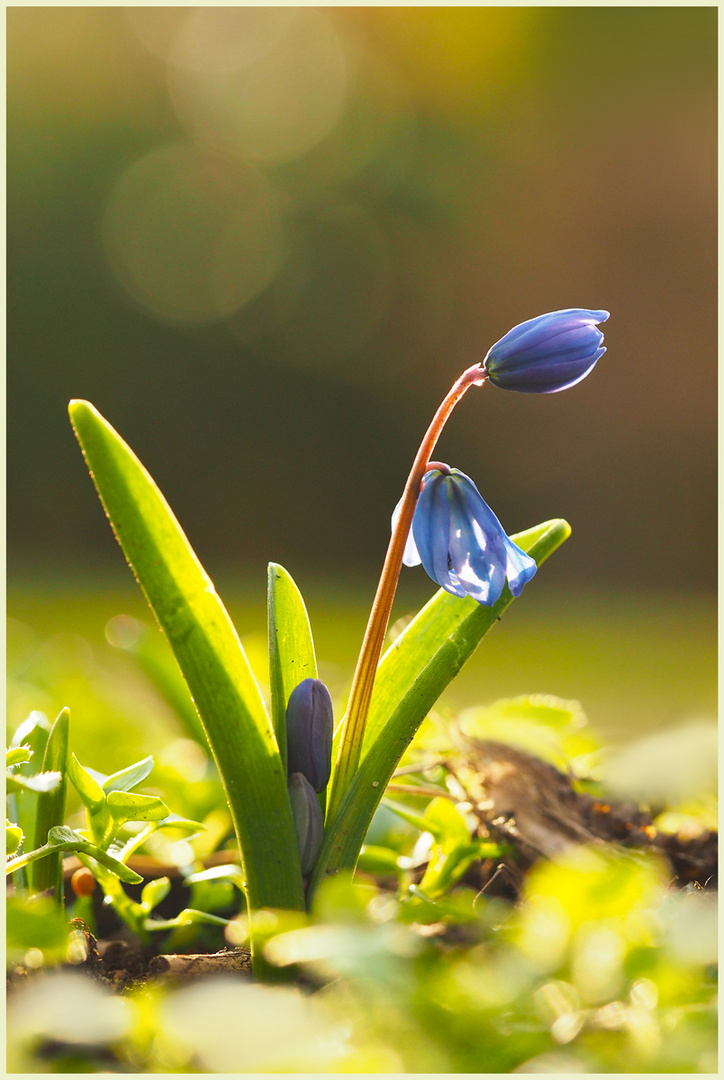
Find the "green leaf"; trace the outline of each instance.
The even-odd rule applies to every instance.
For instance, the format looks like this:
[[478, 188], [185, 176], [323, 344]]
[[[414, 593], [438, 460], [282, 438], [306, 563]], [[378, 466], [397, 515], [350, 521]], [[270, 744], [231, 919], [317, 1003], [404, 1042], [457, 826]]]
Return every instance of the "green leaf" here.
[[15, 854], [24, 838], [21, 828], [16, 824], [6, 819], [6, 854], [9, 856]]
[[162, 931], [197, 924], [204, 924], [220, 926], [228, 926], [231, 920], [217, 916], [198, 910], [189, 908], [183, 910], [174, 918], [167, 920], [156, 920], [151, 918], [145, 919], [144, 928], [149, 931]]
[[[82, 865], [91, 871], [102, 888], [104, 895], [104, 903], [112, 906], [115, 912], [144, 943], [148, 943], [150, 939], [143, 926], [146, 914], [141, 904], [135, 902], [128, 896], [123, 887], [120, 876], [112, 869], [82, 851], [76, 851], [77, 856]], [[139, 875], [133, 874], [133, 879], [123, 878], [131, 883], [138, 884], [143, 880]], [[124, 866], [123, 868], [127, 873], [134, 873]]]
[[96, 811], [106, 804], [106, 796], [103, 790], [97, 782], [79, 762], [75, 755], [71, 753], [68, 760], [68, 772], [71, 781], [86, 808], [91, 811]]
[[163, 876], [148, 882], [144, 887], [141, 894], [141, 905], [144, 910], [145, 914], [148, 914], [163, 901], [170, 891], [171, 887], [170, 878]]
[[398, 860], [398, 852], [390, 848], [376, 845], [362, 845], [356, 869], [364, 873], [377, 874], [400, 874], [401, 870]]
[[143, 634], [136, 643], [128, 647], [128, 652], [152, 683], [181, 721], [189, 738], [199, 743], [208, 754], [209, 751], [208, 740], [193, 701], [189, 693], [189, 688], [172, 658], [160, 657], [150, 642]]
[[157, 828], [176, 828], [188, 835], [197, 832], [206, 830], [209, 827], [204, 823], [175, 814], [169, 814], [168, 817], [158, 823]]
[[33, 753], [42, 756], [51, 726], [46, 716], [41, 712], [34, 709], [15, 732], [11, 742], [11, 747], [19, 747], [23, 745]]
[[450, 799], [443, 797], [434, 797], [422, 813], [416, 811], [405, 805], [385, 797], [383, 801], [386, 806], [401, 818], [422, 831], [428, 832], [446, 849], [461, 843], [466, 844], [470, 843], [470, 834], [463, 818]]
[[110, 845], [108, 849], [114, 856], [125, 863], [132, 854], [155, 832], [163, 829], [174, 828], [188, 835], [197, 833], [208, 828], [204, 824], [172, 814], [158, 821], [151, 821], [148, 826], [130, 838], [122, 844], [116, 842]]
[[471, 844], [459, 845], [449, 850], [434, 842], [431, 849], [429, 861], [419, 887], [426, 896], [435, 899], [442, 895], [451, 888], [463, 875], [472, 863], [479, 857], [476, 846]]
[[397, 802], [385, 797], [383, 800], [385, 806], [405, 821], [422, 831], [430, 832], [434, 836], [438, 835], [439, 828], [434, 821], [429, 821], [426, 817], [424, 812], [415, 811], [406, 805]]
[[[63, 825], [67, 790], [67, 771], [70, 710], [63, 708], [57, 718], [49, 735], [43, 759], [43, 769], [57, 771], [60, 779], [56, 787], [39, 795], [36, 813], [34, 847], [39, 848], [46, 842], [51, 828]], [[63, 904], [62, 877], [62, 863], [60, 855], [56, 854], [29, 866], [29, 884], [32, 892], [41, 892], [55, 885], [56, 902]]]
[[106, 802], [106, 795], [98, 782], [91, 773], [80, 764], [75, 755], [71, 753], [67, 760], [67, 771], [71, 782], [76, 789], [86, 809], [89, 829], [95, 841], [104, 845], [109, 839], [109, 830], [111, 826], [111, 818]]
[[71, 843], [87, 843], [86, 839], [77, 832], [69, 827], [65, 826], [60, 826], [50, 829], [47, 845], [56, 848]]
[[220, 773], [243, 855], [250, 907], [304, 908], [304, 893], [285, 774], [271, 724], [245, 654], [229, 615], [157, 486], [131, 450], [89, 402], [72, 401], [68, 412], [108, 518], [142, 589], [170, 643], [194, 699]]
[[33, 753], [31, 749], [27, 746], [20, 746], [6, 749], [6, 769], [19, 764], [25, 763], [30, 761]]
[[190, 875], [184, 879], [184, 885], [190, 885], [207, 882], [230, 882], [243, 891], [245, 883], [241, 867], [233, 864], [224, 864], [208, 868]]
[[445, 850], [449, 850], [461, 844], [469, 844], [471, 839], [469, 829], [462, 815], [449, 799], [437, 797], [430, 802], [425, 811], [424, 817], [427, 829], [438, 839], [440, 844]]
[[[326, 830], [323, 844], [308, 891], [310, 897], [322, 876], [342, 868], [353, 868], [374, 813], [394, 770], [423, 720], [443, 691], [473, 653], [482, 638], [512, 602], [513, 598], [506, 584], [498, 603], [486, 608], [470, 598], [459, 599], [442, 590], [438, 591], [389, 648], [381, 660], [371, 702], [360, 765], [334, 819]], [[554, 519], [511, 538], [540, 564], [570, 536], [570, 525], [561, 519]]]
[[283, 762], [286, 770], [286, 710], [290, 695], [297, 685], [307, 678], [317, 678], [317, 667], [309, 619], [301, 594], [292, 578], [282, 566], [274, 563], [268, 564], [267, 614], [272, 720]]
[[457, 881], [478, 855], [478, 843], [472, 842], [468, 826], [460, 813], [450, 801], [442, 798], [436, 798], [428, 805], [425, 814], [428, 830], [433, 833], [435, 840], [432, 845], [428, 865], [419, 886], [422, 892], [433, 898], [441, 895]]
[[107, 795], [107, 805], [117, 827], [127, 821], [159, 821], [167, 817], [170, 812], [166, 805], [159, 797], [114, 790]]
[[59, 850], [86, 854], [114, 873], [123, 881], [130, 884], [139, 884], [144, 878], [93, 843], [66, 827], [58, 827], [50, 830], [49, 837], [49, 845]]
[[[21, 827], [26, 838], [34, 836], [38, 791], [37, 785], [23, 783], [19, 777], [29, 778], [38, 768], [31, 762], [26, 762], [16, 766], [13, 783], [8, 782], [8, 815]], [[16, 730], [11, 741], [11, 748], [25, 746], [31, 751], [36, 763], [42, 760], [51, 725], [47, 718], [42, 712], [34, 710]], [[19, 887], [27, 887], [26, 871], [22, 870], [18, 876], [17, 883]]]
[[152, 755], [117, 772], [108, 777], [102, 785], [102, 790], [107, 793], [114, 791], [127, 792], [147, 777], [153, 769], [154, 761]]

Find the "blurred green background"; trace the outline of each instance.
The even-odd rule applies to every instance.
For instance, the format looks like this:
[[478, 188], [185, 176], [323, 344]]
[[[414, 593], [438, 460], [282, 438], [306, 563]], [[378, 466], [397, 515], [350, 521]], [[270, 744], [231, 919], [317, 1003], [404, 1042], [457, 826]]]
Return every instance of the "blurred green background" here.
[[[715, 707], [716, 453], [716, 9], [703, 7], [319, 8], [60, 8], [8, 10], [8, 547], [12, 726], [33, 709], [75, 708], [66, 672], [105, 672], [112, 659], [102, 628], [121, 611], [143, 616], [143, 606], [98, 504], [66, 417], [70, 397], [89, 398], [129, 442], [156, 479], [239, 624], [263, 680], [264, 566], [269, 559], [285, 564], [308, 597], [324, 674], [343, 698], [389, 534], [389, 519], [423, 431], [449, 384], [516, 322], [568, 305], [610, 309], [606, 354], [591, 377], [569, 393], [546, 396], [471, 391], [446, 429], [437, 455], [471, 475], [510, 532], [558, 515], [571, 521], [574, 536], [543, 570], [450, 691], [450, 706], [537, 690], [581, 699], [592, 720], [616, 737], [712, 713]], [[88, 712], [148, 716], [121, 677]], [[431, 594], [430, 584], [420, 570], [405, 572], [396, 618]]]

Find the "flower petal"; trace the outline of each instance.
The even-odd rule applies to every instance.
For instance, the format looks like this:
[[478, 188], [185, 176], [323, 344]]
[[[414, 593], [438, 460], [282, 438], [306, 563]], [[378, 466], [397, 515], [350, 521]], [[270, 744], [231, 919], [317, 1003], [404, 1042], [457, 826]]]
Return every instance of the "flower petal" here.
[[[450, 558], [458, 580], [470, 597], [487, 606], [492, 606], [500, 596], [505, 582], [504, 564], [500, 557], [499, 545], [494, 538], [486, 533], [474, 516], [474, 507], [465, 488], [451, 481], [451, 521]], [[478, 500], [482, 503], [482, 499], [478, 494]]]
[[558, 330], [550, 335], [543, 341], [533, 344], [519, 343], [518, 347], [505, 359], [506, 371], [513, 371], [528, 366], [532, 363], [541, 363], [545, 360], [554, 360], [559, 357], [571, 360], [575, 358], [587, 357], [600, 346], [604, 335], [596, 326], [586, 325]]
[[446, 591], [459, 597], [469, 596], [485, 606], [492, 606], [500, 598], [507, 576], [512, 594], [517, 597], [537, 570], [535, 561], [510, 540], [496, 516], [484, 500], [473, 481], [458, 469], [443, 473], [433, 468], [425, 477], [413, 520], [414, 541], [419, 558], [428, 575]]
[[[421, 561], [415, 541], [412, 526], [409, 531], [403, 556], [403, 564], [409, 567], [420, 565]], [[394, 531], [401, 512], [402, 497], [396, 506], [392, 516], [391, 523], [392, 530]]]
[[506, 551], [506, 574], [509, 588], [512, 595], [518, 597], [526, 584], [530, 581], [537, 571], [537, 565], [534, 559], [519, 548], [510, 538], [506, 537], [505, 545]]
[[[525, 378], [525, 391], [535, 393], [554, 393], [571, 387], [584, 379], [593, 369], [600, 358], [606, 351], [606, 347], [601, 347], [590, 357], [584, 361], [580, 360], [571, 362], [564, 357], [559, 361], [547, 362], [545, 370], [540, 367], [536, 370], [532, 365], [528, 368], [528, 374], [523, 370], [516, 374], [516, 378]], [[498, 384], [491, 375], [491, 381]], [[516, 389], [523, 389], [518, 385]]]
[[546, 340], [553, 334], [581, 327], [595, 325], [606, 321], [611, 315], [606, 311], [573, 308], [550, 312], [518, 324], [493, 345], [488, 354], [523, 348], [535, 347]]
[[414, 536], [423, 566], [430, 577], [445, 590], [461, 597], [467, 594], [451, 571], [449, 556], [450, 522], [450, 507], [445, 482], [446, 477], [440, 472], [435, 470], [426, 474], [423, 489], [419, 499], [413, 522]]

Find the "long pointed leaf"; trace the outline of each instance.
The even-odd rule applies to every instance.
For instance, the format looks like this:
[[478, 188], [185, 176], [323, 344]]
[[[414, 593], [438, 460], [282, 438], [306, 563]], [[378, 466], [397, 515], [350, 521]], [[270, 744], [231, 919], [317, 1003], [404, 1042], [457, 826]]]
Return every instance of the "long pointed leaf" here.
[[[376, 703], [373, 695], [372, 732], [365, 742], [366, 752], [338, 811], [326, 831], [323, 844], [308, 891], [308, 898], [324, 874], [353, 868], [371, 820], [395, 768], [421, 723], [443, 691], [471, 655], [483, 637], [513, 600], [507, 584], [498, 602], [489, 609], [468, 598], [459, 599], [440, 589], [386, 653], [380, 664], [383, 681]], [[512, 538], [540, 564], [570, 536], [570, 525], [558, 518]]]
[[142, 635], [139, 641], [128, 649], [129, 653], [178, 717], [189, 737], [197, 742], [208, 752], [208, 744], [204, 730], [186, 685], [177, 668], [164, 662], [166, 657], [160, 657]]
[[284, 772], [273, 731], [258, 688], [231, 619], [162, 494], [147, 471], [126, 444], [89, 402], [73, 401], [68, 412], [106, 513], [125, 555], [176, 656], [200, 716], [225, 789], [244, 859], [250, 907], [304, 908], [304, 899], [299, 860]]
[[291, 694], [295, 687], [306, 678], [317, 678], [317, 667], [309, 619], [301, 594], [292, 578], [280, 564], [269, 563], [268, 570], [267, 610], [272, 720], [283, 762], [286, 769], [286, 708]]

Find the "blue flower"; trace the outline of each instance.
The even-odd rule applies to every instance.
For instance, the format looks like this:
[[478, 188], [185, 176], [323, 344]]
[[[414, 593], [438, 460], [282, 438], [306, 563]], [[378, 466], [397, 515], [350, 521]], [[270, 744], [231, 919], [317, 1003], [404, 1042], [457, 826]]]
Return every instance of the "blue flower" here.
[[609, 318], [609, 312], [602, 310], [566, 309], [545, 314], [515, 326], [490, 349], [483, 363], [483, 369], [492, 383], [500, 388], [532, 393], [552, 393], [571, 387], [586, 377], [606, 350], [601, 345], [603, 334], [596, 326]]
[[[403, 559], [404, 565], [413, 566], [421, 563], [430, 577], [446, 591], [459, 597], [469, 596], [484, 605], [491, 606], [497, 602], [503, 590], [506, 578], [512, 595], [518, 597], [524, 586], [536, 574], [537, 564], [507, 536], [496, 516], [484, 501], [473, 481], [465, 474], [440, 463], [441, 467], [429, 470], [425, 475]], [[393, 527], [399, 511], [399, 504], [393, 516]]]

